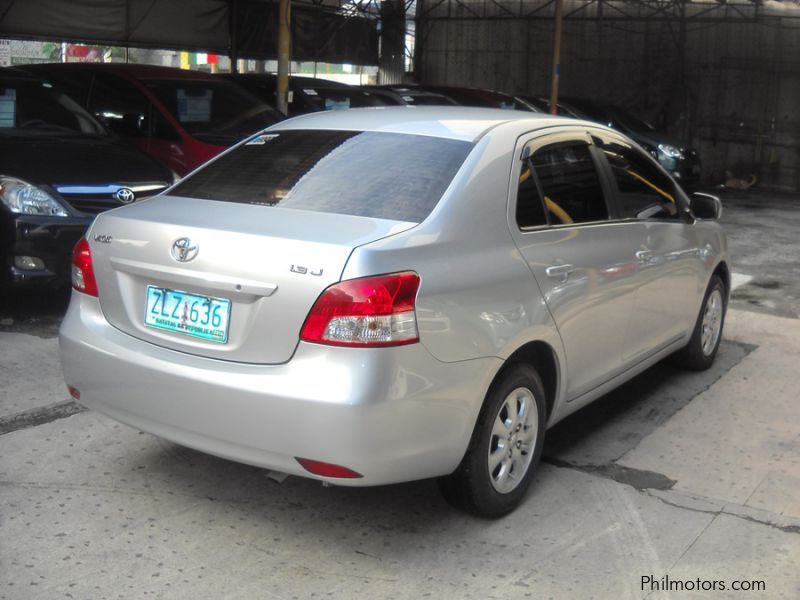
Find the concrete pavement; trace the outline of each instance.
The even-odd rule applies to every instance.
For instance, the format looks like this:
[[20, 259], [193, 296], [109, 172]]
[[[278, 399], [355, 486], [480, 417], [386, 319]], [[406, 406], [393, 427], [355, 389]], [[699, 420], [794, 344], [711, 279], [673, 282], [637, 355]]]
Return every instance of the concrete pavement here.
[[[52, 338], [0, 332], [0, 421], [23, 411], [40, 410], [40, 419], [0, 436], [0, 599], [103, 598], [557, 598], [796, 598], [800, 596], [800, 460], [797, 371], [800, 364], [800, 321], [731, 310], [720, 359], [708, 373], [683, 373], [666, 364], [660, 365], [550, 431], [544, 460], [528, 498], [518, 511], [499, 521], [479, 520], [454, 511], [441, 500], [432, 481], [369, 489], [325, 488], [311, 481], [293, 477], [278, 485], [261, 470], [204, 455], [136, 431], [89, 411], [70, 416], [48, 411], [53, 402], [66, 400]], [[644, 577], [713, 581], [762, 580], [767, 591], [659, 592], [641, 586]]]

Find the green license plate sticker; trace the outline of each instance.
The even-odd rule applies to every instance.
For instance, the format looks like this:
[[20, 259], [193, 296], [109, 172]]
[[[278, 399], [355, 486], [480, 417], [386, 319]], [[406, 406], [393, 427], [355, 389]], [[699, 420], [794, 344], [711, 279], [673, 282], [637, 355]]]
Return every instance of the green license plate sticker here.
[[147, 286], [145, 325], [151, 327], [184, 334], [194, 337], [223, 344], [227, 342], [230, 316], [230, 300], [196, 295], [179, 291], [153, 286]]

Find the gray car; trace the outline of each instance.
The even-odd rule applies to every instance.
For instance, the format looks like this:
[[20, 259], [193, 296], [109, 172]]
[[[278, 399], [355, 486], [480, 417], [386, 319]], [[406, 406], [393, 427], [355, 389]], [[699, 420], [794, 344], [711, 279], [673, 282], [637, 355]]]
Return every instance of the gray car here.
[[119, 421], [186, 446], [243, 463], [347, 486], [370, 486], [437, 477], [445, 497], [455, 505], [484, 516], [501, 516], [518, 506], [532, 478], [547, 428], [670, 354], [691, 369], [708, 368], [717, 353], [730, 286], [726, 239], [716, 220], [722, 210], [716, 197], [686, 195], [649, 155], [618, 132], [596, 124], [522, 112], [454, 107], [408, 108], [397, 107], [312, 114], [279, 123], [230, 149], [156, 198], [99, 215], [73, 256], [73, 297], [59, 336], [65, 379], [75, 400]]

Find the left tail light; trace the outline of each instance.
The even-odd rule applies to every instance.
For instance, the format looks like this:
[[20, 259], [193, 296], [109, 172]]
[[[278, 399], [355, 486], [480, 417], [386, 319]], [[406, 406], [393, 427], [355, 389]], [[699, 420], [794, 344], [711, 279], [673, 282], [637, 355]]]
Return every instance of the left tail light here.
[[90, 247], [86, 238], [81, 238], [75, 246], [73, 250], [71, 272], [72, 287], [76, 290], [80, 292], [91, 296], [98, 297], [98, 289], [94, 272]]
[[314, 304], [302, 328], [300, 338], [304, 341], [337, 346], [372, 347], [382, 347], [409, 344], [419, 341], [415, 307], [416, 294], [420, 283], [419, 275], [413, 272], [403, 272], [385, 275], [348, 280], [333, 285], [326, 289]]

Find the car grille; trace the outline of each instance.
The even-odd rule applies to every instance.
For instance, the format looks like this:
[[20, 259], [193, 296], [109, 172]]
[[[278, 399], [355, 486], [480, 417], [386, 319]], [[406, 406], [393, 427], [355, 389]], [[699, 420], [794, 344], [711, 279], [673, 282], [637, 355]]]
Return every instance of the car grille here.
[[120, 201], [108, 196], [74, 196], [62, 195], [71, 207], [82, 213], [87, 214], [95, 215], [100, 213], [124, 205]]
[[105, 211], [123, 206], [132, 202], [124, 202], [117, 197], [117, 191], [123, 188], [133, 191], [135, 198], [131, 201], [137, 201], [158, 194], [168, 187], [167, 183], [153, 183], [149, 184], [119, 184], [88, 186], [56, 186], [57, 190], [70, 207], [84, 215], [96, 215]]

